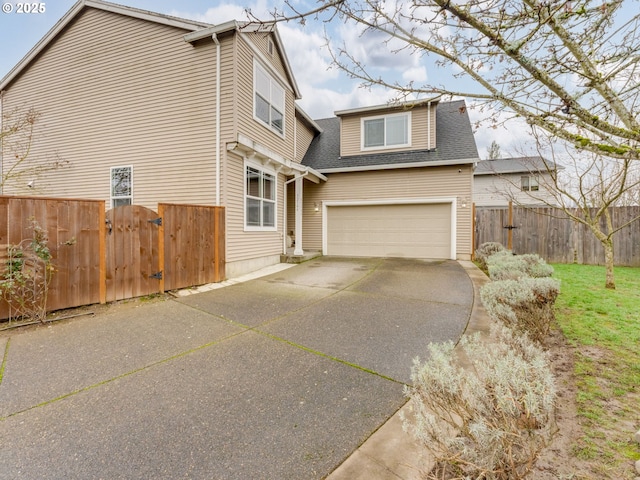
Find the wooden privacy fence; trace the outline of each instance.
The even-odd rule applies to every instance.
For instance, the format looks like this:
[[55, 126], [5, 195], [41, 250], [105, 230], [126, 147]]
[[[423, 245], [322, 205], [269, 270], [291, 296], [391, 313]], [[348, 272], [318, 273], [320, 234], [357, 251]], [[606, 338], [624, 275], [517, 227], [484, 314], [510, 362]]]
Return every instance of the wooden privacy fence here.
[[[599, 265], [604, 265], [604, 251], [599, 241], [588, 227], [570, 220], [559, 208], [543, 207], [510, 207], [499, 208], [476, 207], [474, 218], [474, 250], [483, 243], [491, 241], [501, 243], [518, 254], [537, 253], [549, 263], [573, 263]], [[636, 221], [614, 234], [614, 264], [620, 266], [640, 266], [640, 221]], [[614, 226], [624, 224], [640, 215], [640, 206], [614, 207], [611, 211]]]
[[[159, 203], [157, 212], [136, 205], [117, 207], [105, 213], [105, 201], [61, 199], [36, 197], [14, 197], [0, 196], [0, 258], [6, 259], [7, 247], [32, 238], [31, 218], [47, 233], [54, 271], [48, 291], [47, 310], [54, 310], [135, 297], [225, 280], [225, 230], [224, 207], [218, 207]], [[0, 301], [0, 318], [9, 318], [8, 304]], [[6, 262], [0, 262], [0, 276], [4, 271]]]

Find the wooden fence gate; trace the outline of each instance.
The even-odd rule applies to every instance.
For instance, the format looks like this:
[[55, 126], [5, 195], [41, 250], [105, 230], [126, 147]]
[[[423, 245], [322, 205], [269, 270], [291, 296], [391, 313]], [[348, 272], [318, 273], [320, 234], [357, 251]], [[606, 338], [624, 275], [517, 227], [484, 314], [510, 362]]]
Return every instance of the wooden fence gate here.
[[108, 211], [106, 215], [106, 302], [142, 296], [197, 285], [222, 281], [224, 277], [224, 209], [220, 207], [159, 203], [157, 212], [138, 205], [120, 206]]
[[160, 281], [162, 274], [159, 251], [159, 231], [161, 220], [157, 213], [147, 208], [137, 205], [129, 205], [113, 208], [106, 213], [106, 301], [113, 301], [153, 294], [161, 291]]
[[[221, 207], [159, 203], [158, 213], [140, 206], [121, 206], [105, 213], [105, 201], [34, 197], [0, 196], [0, 274], [6, 266], [7, 248], [29, 239], [34, 235], [29, 223], [34, 220], [47, 233], [54, 272], [48, 289], [47, 310], [55, 310], [129, 298], [221, 281], [225, 279], [225, 208]], [[0, 299], [0, 319], [9, 318], [10, 312], [8, 304]]]

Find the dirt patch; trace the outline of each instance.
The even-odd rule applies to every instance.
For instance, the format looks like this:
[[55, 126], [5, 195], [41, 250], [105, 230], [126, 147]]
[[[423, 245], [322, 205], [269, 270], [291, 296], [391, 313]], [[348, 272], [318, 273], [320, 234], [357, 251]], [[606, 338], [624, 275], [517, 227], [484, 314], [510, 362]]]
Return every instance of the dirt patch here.
[[[577, 391], [574, 362], [577, 353], [575, 348], [568, 344], [561, 332], [555, 329], [547, 343], [555, 376], [558, 393], [556, 409], [556, 432], [551, 442], [542, 452], [529, 478], [540, 480], [591, 480], [596, 478], [622, 480], [637, 478], [633, 469], [632, 462], [618, 462], [616, 466], [610, 465], [603, 465], [601, 461], [583, 459], [575, 453], [582, 441], [583, 427], [577, 413], [576, 397]], [[615, 424], [615, 431], [607, 431], [603, 426], [602, 437], [603, 442], [619, 439], [627, 434], [631, 436], [637, 427], [634, 422], [621, 416]], [[606, 355], [596, 347], [581, 347], [579, 354], [598, 362], [606, 363]], [[607, 407], [609, 411], [625, 409], [612, 395], [607, 401]]]
[[589, 462], [583, 461], [575, 457], [573, 450], [581, 435], [582, 431], [577, 415], [576, 398], [577, 389], [574, 371], [574, 349], [568, 344], [560, 331], [554, 330], [546, 342], [550, 356], [556, 380], [557, 394], [556, 417], [556, 432], [551, 442], [542, 452], [530, 477], [537, 480], [580, 479], [592, 479]]

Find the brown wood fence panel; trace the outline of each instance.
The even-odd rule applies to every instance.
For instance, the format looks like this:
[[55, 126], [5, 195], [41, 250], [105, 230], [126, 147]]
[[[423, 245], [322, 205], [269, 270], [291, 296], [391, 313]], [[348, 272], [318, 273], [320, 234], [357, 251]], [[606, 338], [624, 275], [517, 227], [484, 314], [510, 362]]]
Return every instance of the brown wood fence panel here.
[[225, 220], [225, 212], [224, 207], [219, 207], [162, 203], [158, 205], [159, 214], [162, 218], [162, 237], [164, 257], [164, 280], [163, 285], [164, 291], [222, 281], [225, 277], [225, 234], [224, 230]]
[[[16, 197], [0, 196], [0, 249], [5, 257], [8, 244], [16, 245], [24, 240], [33, 238], [32, 219], [47, 233], [54, 271], [49, 288], [47, 303], [49, 310], [54, 310], [102, 302], [101, 269], [100, 253], [104, 222], [104, 201], [44, 198], [40, 197]], [[3, 303], [0, 307], [0, 318], [8, 318], [8, 307]]]
[[106, 213], [107, 228], [106, 235], [106, 301], [113, 301], [153, 294], [161, 291], [160, 284], [159, 235], [159, 225], [153, 222], [158, 219], [158, 214], [152, 210], [138, 205], [129, 205], [113, 208]]
[[[559, 209], [547, 207], [530, 208], [520, 207], [513, 207], [512, 251], [517, 254], [536, 253], [551, 263], [575, 263], [600, 265], [604, 264], [604, 251], [599, 241], [587, 227], [572, 221]], [[487, 208], [477, 207], [475, 219], [475, 248], [488, 241], [495, 241], [507, 246], [509, 230], [505, 227], [509, 225], [507, 208]], [[620, 266], [640, 266], [640, 221], [636, 221], [614, 235], [614, 263]], [[640, 206], [611, 208], [611, 212], [614, 225], [621, 225], [626, 223], [640, 215]]]
[[[158, 204], [163, 219], [155, 212], [140, 206], [124, 206], [105, 212], [105, 201], [63, 199], [53, 198], [0, 196], [0, 269], [4, 268], [8, 245], [15, 245], [33, 236], [30, 221], [31, 217], [47, 232], [54, 270], [49, 288], [47, 306], [48, 311], [141, 296], [163, 291], [221, 281], [225, 279], [225, 207], [166, 204]], [[0, 301], [0, 319], [9, 317], [9, 308]]]

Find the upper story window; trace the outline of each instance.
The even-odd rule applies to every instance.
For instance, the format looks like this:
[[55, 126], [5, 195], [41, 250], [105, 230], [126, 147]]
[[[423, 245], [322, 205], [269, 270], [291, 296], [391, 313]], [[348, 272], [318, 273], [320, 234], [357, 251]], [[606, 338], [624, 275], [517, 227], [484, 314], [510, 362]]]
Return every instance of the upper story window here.
[[245, 226], [246, 230], [275, 230], [276, 224], [276, 176], [271, 172], [250, 164], [245, 164]]
[[370, 149], [391, 148], [410, 146], [411, 142], [411, 116], [410, 112], [373, 117], [363, 118], [361, 122], [362, 130], [362, 150]]
[[110, 190], [111, 204], [112, 208], [124, 205], [132, 205], [132, 184], [133, 180], [132, 175], [133, 166], [126, 166], [124, 167], [111, 167], [110, 172], [110, 176], [111, 186]]
[[254, 117], [258, 120], [277, 133], [283, 136], [284, 132], [285, 91], [275, 79], [271, 77], [263, 67], [258, 62], [254, 62]]
[[537, 176], [521, 176], [521, 191], [539, 191], [539, 182]]

